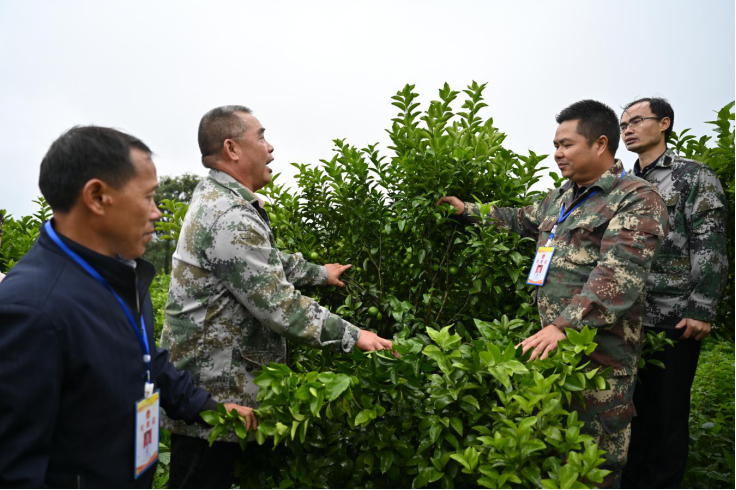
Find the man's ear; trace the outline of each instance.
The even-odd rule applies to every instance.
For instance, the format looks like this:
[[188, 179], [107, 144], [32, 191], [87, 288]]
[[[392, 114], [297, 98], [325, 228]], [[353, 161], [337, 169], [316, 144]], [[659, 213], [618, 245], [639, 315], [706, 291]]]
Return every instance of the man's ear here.
[[603, 155], [607, 150], [608, 152], [608, 143], [609, 141], [607, 137], [608, 136], [602, 135], [596, 140], [595, 144], [596, 146], [596, 153], [599, 157]]
[[88, 210], [94, 214], [102, 216], [113, 202], [112, 189], [110, 185], [99, 179], [90, 179], [84, 186], [81, 192], [80, 199], [82, 203]]
[[670, 118], [665, 116], [660, 120], [661, 128], [662, 132], [665, 132], [671, 125], [671, 120]]
[[230, 160], [235, 161], [239, 161], [239, 156], [237, 146], [234, 140], [230, 139], [225, 139], [223, 143], [223, 151], [225, 156]]

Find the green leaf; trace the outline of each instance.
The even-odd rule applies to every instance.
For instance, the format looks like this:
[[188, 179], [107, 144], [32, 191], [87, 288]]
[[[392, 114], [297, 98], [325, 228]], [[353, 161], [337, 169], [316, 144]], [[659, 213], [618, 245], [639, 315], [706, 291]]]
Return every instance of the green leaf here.
[[461, 419], [457, 417], [451, 417], [450, 420], [450, 424], [457, 433], [461, 436], [463, 436], [463, 423]]
[[221, 416], [218, 411], [210, 410], [208, 411], [204, 411], [199, 414], [205, 422], [210, 425], [214, 426], [222, 422]]
[[578, 471], [569, 463], [561, 468], [559, 473], [560, 485], [561, 488], [571, 488], [574, 483], [576, 482], [579, 475]]
[[327, 401], [332, 402], [345, 391], [350, 385], [350, 376], [343, 374], [337, 374], [329, 372], [324, 372], [319, 375], [318, 379], [325, 384], [325, 394]]
[[379, 457], [380, 461], [380, 469], [382, 474], [385, 474], [389, 470], [393, 463], [394, 459], [394, 452], [386, 450], [381, 452]]
[[478, 410], [480, 410], [480, 406], [479, 403], [475, 397], [471, 395], [467, 395], [462, 398], [462, 402], [463, 401], [472, 405]]
[[355, 420], [355, 425], [366, 425], [372, 420], [371, 415], [372, 412], [369, 410], [362, 410], [356, 415]]

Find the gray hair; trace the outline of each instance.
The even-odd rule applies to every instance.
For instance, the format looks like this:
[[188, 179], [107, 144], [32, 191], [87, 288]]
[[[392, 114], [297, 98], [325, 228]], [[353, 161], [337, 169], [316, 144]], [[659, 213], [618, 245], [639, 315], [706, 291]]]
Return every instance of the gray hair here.
[[239, 105], [228, 105], [215, 108], [207, 112], [200, 121], [198, 132], [198, 142], [202, 158], [202, 162], [205, 167], [209, 166], [205, 161], [206, 157], [217, 154], [220, 150], [225, 139], [238, 139], [246, 130], [246, 124], [244, 120], [237, 116], [237, 113], [244, 113], [251, 114], [252, 112], [249, 108]]

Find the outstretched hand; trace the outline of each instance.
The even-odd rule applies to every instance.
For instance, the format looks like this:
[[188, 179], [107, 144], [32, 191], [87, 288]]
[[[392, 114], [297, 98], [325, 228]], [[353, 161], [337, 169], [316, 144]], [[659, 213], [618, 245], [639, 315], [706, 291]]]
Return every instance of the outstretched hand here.
[[247, 431], [255, 431], [258, 426], [257, 418], [252, 408], [243, 406], [233, 403], [226, 403], [222, 405], [229, 414], [234, 408], [239, 415], [245, 419], [245, 427]]
[[325, 267], [327, 271], [327, 285], [337, 286], [340, 287], [344, 287], [344, 283], [339, 280], [340, 275], [347, 270], [352, 267], [352, 264], [342, 265], [338, 263], [331, 264], [326, 264]]
[[535, 334], [529, 337], [516, 346], [517, 348], [520, 344], [523, 348], [523, 355], [529, 350], [534, 349], [529, 360], [531, 361], [537, 358], [544, 359], [548, 356], [550, 352], [556, 349], [558, 342], [566, 338], [566, 335], [558, 328], [554, 325], [548, 325]]
[[360, 332], [359, 337], [355, 345], [359, 349], [363, 351], [372, 351], [384, 349], [392, 350], [392, 343], [391, 341], [380, 337], [376, 334], [370, 331], [361, 329]]
[[436, 204], [438, 206], [444, 203], [449, 204], [455, 208], [454, 215], [462, 214], [465, 209], [465, 204], [458, 198], [454, 196], [444, 196], [439, 199]]

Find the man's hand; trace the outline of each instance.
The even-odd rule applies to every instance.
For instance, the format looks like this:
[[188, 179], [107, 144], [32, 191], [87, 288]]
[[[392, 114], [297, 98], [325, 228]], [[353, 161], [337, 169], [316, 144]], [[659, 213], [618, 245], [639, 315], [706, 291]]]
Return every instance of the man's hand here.
[[438, 206], [444, 203], [450, 204], [452, 206], [457, 210], [453, 213], [456, 215], [462, 214], [465, 209], [465, 204], [459, 198], [452, 196], [446, 196], [439, 199], [436, 204]]
[[239, 405], [232, 403], [224, 403], [223, 406], [229, 414], [234, 408], [239, 415], [245, 419], [245, 427], [248, 432], [257, 430], [258, 424], [257, 419], [254, 413], [252, 408]]
[[351, 264], [344, 265], [344, 266], [338, 263], [331, 264], [326, 264], [325, 267], [327, 271], [327, 285], [343, 287], [344, 283], [339, 280], [340, 275], [352, 266]]
[[361, 329], [360, 332], [359, 337], [355, 345], [358, 348], [363, 351], [372, 351], [384, 349], [392, 350], [392, 343], [390, 340], [384, 339], [369, 331]]
[[562, 332], [554, 325], [548, 325], [538, 332], [524, 340], [520, 344], [523, 348], [524, 355], [528, 350], [533, 349], [530, 362], [538, 357], [541, 359], [545, 359], [551, 351], [557, 348], [558, 342], [566, 338], [566, 335]]
[[686, 328], [681, 337], [685, 339], [692, 337], [694, 340], [701, 341], [711, 333], [711, 323], [688, 318], [684, 318], [674, 327], [678, 329]]

